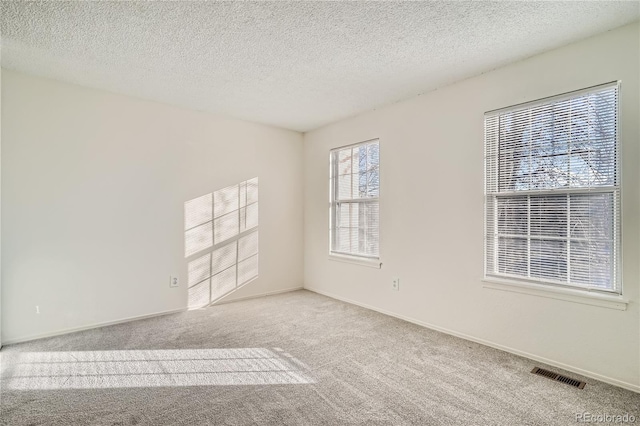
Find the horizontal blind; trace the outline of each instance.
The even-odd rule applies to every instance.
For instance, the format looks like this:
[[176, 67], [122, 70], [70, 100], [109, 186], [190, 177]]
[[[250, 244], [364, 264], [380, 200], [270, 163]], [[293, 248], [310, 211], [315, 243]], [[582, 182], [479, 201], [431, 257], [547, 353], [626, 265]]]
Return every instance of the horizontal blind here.
[[619, 293], [620, 191], [618, 156], [618, 83], [613, 83], [591, 89], [485, 114], [485, 259], [485, 275], [504, 277], [607, 291]]
[[331, 168], [331, 253], [350, 255], [368, 258], [379, 258], [379, 144], [378, 140], [375, 140], [332, 150], [330, 154]]

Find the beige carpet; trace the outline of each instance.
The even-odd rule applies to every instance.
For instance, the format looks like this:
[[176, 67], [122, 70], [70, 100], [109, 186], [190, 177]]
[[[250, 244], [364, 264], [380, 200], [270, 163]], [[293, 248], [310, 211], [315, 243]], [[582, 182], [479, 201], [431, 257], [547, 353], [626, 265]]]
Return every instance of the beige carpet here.
[[305, 291], [239, 302], [4, 347], [1, 352], [0, 425], [460, 425], [575, 425], [577, 413], [620, 415], [630, 413], [640, 422], [640, 394], [564, 372], [587, 382], [585, 389], [581, 390], [531, 374], [530, 370], [539, 363], [410, 324], [397, 319]]

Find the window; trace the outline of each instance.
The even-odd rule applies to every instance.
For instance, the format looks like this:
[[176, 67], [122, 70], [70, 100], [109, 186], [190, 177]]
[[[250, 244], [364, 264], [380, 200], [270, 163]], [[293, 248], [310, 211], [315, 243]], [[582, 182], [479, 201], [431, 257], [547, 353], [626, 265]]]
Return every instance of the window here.
[[540, 283], [621, 294], [620, 275], [620, 189], [618, 133], [617, 128], [619, 84], [613, 83], [485, 114], [485, 226], [485, 278], [495, 277], [526, 282]]
[[379, 140], [372, 140], [357, 144], [332, 150], [330, 154], [331, 179], [330, 190], [331, 224], [330, 228], [331, 254], [344, 255], [365, 259], [379, 259]]

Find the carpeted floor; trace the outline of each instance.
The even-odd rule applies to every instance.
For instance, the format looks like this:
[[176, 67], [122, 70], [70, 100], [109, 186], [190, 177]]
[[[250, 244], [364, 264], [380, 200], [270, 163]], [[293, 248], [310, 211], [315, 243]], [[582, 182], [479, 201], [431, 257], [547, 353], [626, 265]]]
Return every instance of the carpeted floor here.
[[148, 319], [5, 347], [1, 350], [0, 415], [2, 425], [442, 425], [575, 425], [577, 413], [620, 415], [630, 413], [640, 422], [640, 395], [567, 372], [588, 383], [583, 390], [530, 374], [535, 362], [303, 290], [285, 294], [227, 304], [206, 309]]

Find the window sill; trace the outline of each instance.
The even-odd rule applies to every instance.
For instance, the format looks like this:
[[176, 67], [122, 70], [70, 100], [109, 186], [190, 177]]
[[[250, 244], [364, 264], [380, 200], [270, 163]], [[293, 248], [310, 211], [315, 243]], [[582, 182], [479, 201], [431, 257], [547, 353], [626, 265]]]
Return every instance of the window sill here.
[[486, 278], [482, 280], [484, 288], [518, 293], [567, 301], [618, 310], [626, 310], [629, 301], [618, 295], [609, 295], [591, 291], [549, 287], [542, 285], [520, 283], [515, 281], [499, 279], [500, 278]]
[[332, 261], [336, 261], [346, 263], [354, 264], [362, 266], [373, 267], [371, 268], [381, 269], [382, 265], [379, 259], [371, 259], [361, 258], [353, 256], [330, 254], [328, 259]]

